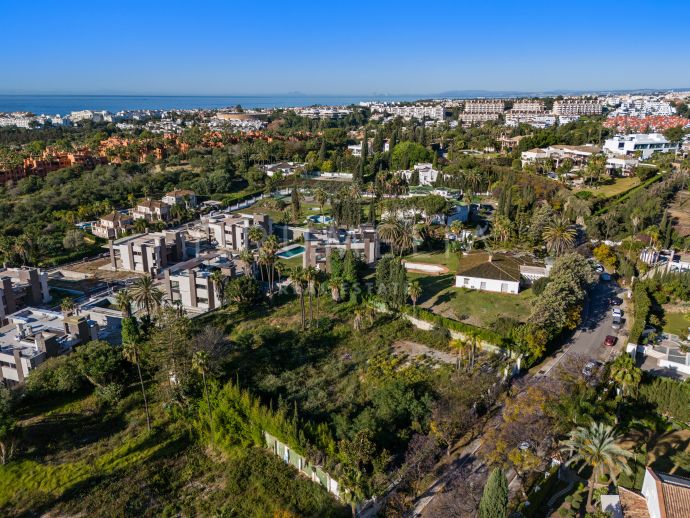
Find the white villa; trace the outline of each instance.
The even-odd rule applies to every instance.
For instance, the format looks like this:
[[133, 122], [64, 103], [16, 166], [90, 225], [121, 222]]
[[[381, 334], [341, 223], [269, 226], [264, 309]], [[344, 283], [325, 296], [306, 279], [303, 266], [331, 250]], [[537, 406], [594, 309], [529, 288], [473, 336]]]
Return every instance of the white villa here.
[[455, 287], [502, 293], [508, 293], [515, 294], [519, 293], [522, 287], [530, 284], [539, 278], [548, 276], [551, 266], [538, 263], [528, 256], [519, 256], [502, 252], [491, 254], [481, 250], [476, 250], [464, 254], [460, 260], [460, 266], [456, 275]]

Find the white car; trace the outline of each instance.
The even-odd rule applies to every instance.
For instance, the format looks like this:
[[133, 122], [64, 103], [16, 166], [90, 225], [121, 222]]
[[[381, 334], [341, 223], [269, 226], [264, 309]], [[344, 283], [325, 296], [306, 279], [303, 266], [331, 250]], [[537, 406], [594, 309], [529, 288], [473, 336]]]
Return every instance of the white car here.
[[613, 317], [618, 318], [620, 319], [622, 316], [622, 310], [619, 308], [614, 308], [613, 307], [612, 312]]

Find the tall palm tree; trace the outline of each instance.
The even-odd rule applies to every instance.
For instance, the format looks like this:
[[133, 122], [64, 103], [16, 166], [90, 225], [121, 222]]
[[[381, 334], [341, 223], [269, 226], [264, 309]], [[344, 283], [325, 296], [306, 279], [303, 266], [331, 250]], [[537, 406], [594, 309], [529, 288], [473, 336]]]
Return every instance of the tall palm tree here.
[[320, 209], [320, 213], [323, 217], [323, 208], [328, 200], [328, 194], [325, 190], [321, 188], [317, 188], [314, 193], [314, 198]]
[[123, 343], [122, 354], [127, 361], [136, 365], [137, 370], [143, 397], [144, 404], [147, 423], [147, 428], [150, 433], [151, 429], [151, 422], [146, 393], [140, 366], [140, 356], [139, 347], [135, 340], [134, 340]]
[[636, 367], [634, 360], [629, 354], [620, 354], [611, 365], [610, 372], [611, 379], [615, 381], [620, 386], [622, 395], [626, 396], [635, 392], [641, 381], [642, 373], [640, 369]]
[[400, 253], [401, 258], [403, 253], [413, 248], [414, 244], [414, 227], [411, 222], [406, 220], [403, 220], [398, 222], [399, 229], [396, 241], [396, 246]]
[[384, 218], [377, 229], [380, 239], [384, 242], [390, 245], [394, 253], [400, 230], [397, 219], [390, 216]]
[[413, 308], [417, 309], [416, 308], [416, 304], [419, 297], [422, 293], [422, 288], [418, 280], [413, 280], [408, 283], [407, 292], [411, 299], [413, 303]]
[[544, 229], [543, 233], [543, 237], [546, 242], [548, 250], [558, 256], [562, 254], [574, 245], [576, 236], [576, 231], [574, 227], [569, 224], [568, 220], [561, 216], [557, 218]]
[[246, 248], [241, 250], [239, 254], [239, 258], [243, 264], [243, 271], [246, 276], [250, 273], [253, 274], [254, 268], [254, 255], [250, 249]]
[[630, 475], [632, 471], [628, 465], [627, 460], [632, 457], [632, 453], [619, 447], [616, 443], [618, 438], [613, 427], [600, 422], [593, 423], [588, 427], [579, 427], [571, 431], [568, 439], [562, 443], [562, 450], [573, 456], [565, 464], [572, 465], [582, 462], [579, 472], [587, 465], [592, 468], [592, 473], [589, 479], [589, 487], [587, 503], [587, 511], [592, 512], [592, 497], [594, 486], [599, 478], [608, 473], [615, 484], [617, 475], [620, 471]]
[[133, 300], [130, 292], [126, 289], [122, 289], [116, 293], [115, 297], [117, 306], [123, 314], [125, 318], [132, 317], [132, 304]]
[[320, 302], [322, 287], [327, 278], [326, 272], [317, 269], [314, 278], [314, 284], [316, 300], [316, 326], [318, 327], [319, 323], [320, 313]]
[[274, 235], [270, 235], [264, 242], [262, 247], [263, 257], [267, 269], [267, 273], [269, 284], [269, 296], [272, 297], [275, 280], [275, 267], [277, 260], [277, 253], [280, 246], [277, 237]]
[[247, 234], [250, 242], [255, 242], [259, 247], [265, 236], [264, 228], [259, 225], [254, 225], [250, 227]]
[[220, 269], [216, 269], [211, 274], [209, 278], [213, 285], [215, 289], [217, 298], [221, 306], [224, 306], [226, 302], [225, 289], [227, 278]]
[[196, 351], [192, 358], [192, 368], [202, 376], [205, 396], [208, 410], [210, 426], [211, 437], [212, 443], [214, 440], [213, 419], [210, 398], [207, 385], [206, 375], [208, 371], [209, 364], [208, 355], [205, 351]]
[[137, 279], [137, 280], [132, 287], [131, 292], [132, 298], [140, 307], [144, 306], [149, 322], [151, 319], [151, 312], [161, 306], [163, 298], [163, 293], [159, 288], [155, 286], [153, 278], [151, 276], [147, 275]]
[[308, 294], [309, 306], [309, 322], [310, 328], [313, 324], [313, 298], [314, 286], [316, 278], [318, 271], [314, 266], [308, 266], [304, 271], [304, 279], [306, 286]]
[[304, 297], [306, 288], [304, 267], [298, 266], [293, 268], [289, 272], [289, 279], [290, 283], [298, 294], [300, 298], [301, 316], [301, 325], [303, 331], [306, 326], [306, 314]]

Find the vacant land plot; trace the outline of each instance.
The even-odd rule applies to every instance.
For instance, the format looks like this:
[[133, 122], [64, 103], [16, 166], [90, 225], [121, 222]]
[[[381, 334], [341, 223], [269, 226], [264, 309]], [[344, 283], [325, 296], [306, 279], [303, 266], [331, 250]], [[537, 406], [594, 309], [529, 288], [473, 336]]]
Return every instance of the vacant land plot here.
[[640, 184], [640, 178], [632, 176], [634, 177], [617, 178], [611, 183], [597, 187], [591, 190], [595, 195], [606, 198], [620, 194], [635, 187]]
[[457, 252], [443, 251], [439, 251], [423, 252], [422, 251], [405, 256], [404, 260], [415, 263], [434, 264], [444, 266], [448, 269], [450, 273], [454, 273], [457, 271], [459, 264], [459, 256]]
[[399, 355], [405, 355], [411, 358], [423, 357], [427, 357], [437, 361], [455, 365], [458, 361], [458, 357], [457, 355], [444, 352], [437, 350], [423, 344], [407, 340], [399, 340], [392, 345], [393, 351]]
[[664, 316], [665, 323], [663, 329], [664, 332], [676, 335], [684, 339], [688, 334], [688, 329], [690, 326], [690, 314], [686, 313], [672, 312], [666, 312]]
[[685, 236], [690, 235], [690, 192], [686, 190], [687, 191], [679, 191], [676, 195], [673, 201], [669, 207], [669, 214], [673, 219], [674, 228], [680, 236]]

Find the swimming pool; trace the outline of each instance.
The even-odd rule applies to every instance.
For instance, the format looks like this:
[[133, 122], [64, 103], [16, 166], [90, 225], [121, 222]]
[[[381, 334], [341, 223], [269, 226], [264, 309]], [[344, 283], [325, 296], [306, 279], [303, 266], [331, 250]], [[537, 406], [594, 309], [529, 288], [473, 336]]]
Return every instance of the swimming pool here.
[[277, 254], [278, 258], [289, 259], [305, 252], [304, 246], [299, 245], [289, 249], [283, 251]]
[[329, 223], [333, 221], [333, 218], [329, 216], [321, 215], [313, 215], [306, 218], [310, 221], [316, 223], [320, 223], [324, 224]]

